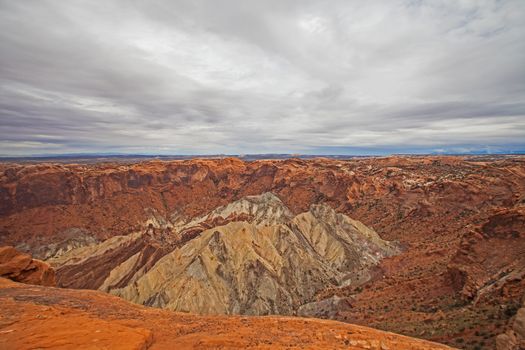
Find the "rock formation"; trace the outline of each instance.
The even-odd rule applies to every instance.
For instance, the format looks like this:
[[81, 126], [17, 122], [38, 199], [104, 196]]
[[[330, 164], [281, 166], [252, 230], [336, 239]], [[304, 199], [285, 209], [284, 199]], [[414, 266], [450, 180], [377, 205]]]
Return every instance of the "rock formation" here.
[[499, 335], [496, 339], [496, 350], [518, 350], [525, 349], [525, 298], [523, 298], [523, 303], [521, 308], [517, 312], [515, 316], [511, 325], [511, 328], [504, 333]]
[[0, 278], [0, 348], [7, 350], [37, 348], [70, 349], [114, 349], [118, 350], [195, 349], [332, 349], [417, 350], [450, 349], [446, 346], [404, 336], [340, 322], [284, 317], [256, 317], [200, 316], [144, 307], [129, 303], [119, 298], [96, 291], [63, 289], [19, 284]]
[[[142, 233], [114, 237], [101, 243], [72, 250], [51, 261], [57, 269], [60, 286], [83, 288], [96, 288], [116, 294], [136, 303], [194, 313], [235, 314], [294, 314], [301, 305], [311, 300], [317, 292], [329, 286], [360, 284], [370, 279], [370, 270], [383, 258], [400, 252], [395, 244], [382, 240], [375, 231], [324, 205], [312, 205], [309, 211], [295, 215], [274, 194], [267, 193], [257, 196], [249, 196], [214, 210], [183, 225], [169, 224], [170, 230], [151, 228]], [[197, 233], [187, 240], [188, 232]]]
[[[525, 276], [525, 208], [519, 208], [512, 210], [500, 210], [492, 215], [477, 229], [464, 236], [459, 249], [449, 265], [449, 272], [452, 286], [461, 293], [464, 298], [476, 302], [480, 299], [491, 295], [508, 285], [524, 282]], [[521, 294], [512, 296], [519, 298]]]
[[[86, 164], [0, 163], [0, 244], [13, 246], [59, 267], [57, 278], [59, 285], [80, 288], [89, 288], [133, 295], [132, 286], [142, 278], [145, 282], [162, 261], [187, 245], [205, 244], [201, 237], [216, 227], [236, 226], [236, 221], [248, 226], [259, 225], [258, 219], [245, 215], [213, 216], [213, 211], [235, 203], [243, 198], [270, 192], [278, 197], [294, 218], [308, 213], [318, 205], [359, 221], [373, 229], [386, 241], [398, 241], [403, 250], [398, 254], [383, 258], [377, 265], [367, 268], [362, 280], [354, 278], [348, 285], [332, 281], [297, 309], [301, 314], [335, 319], [443, 342], [466, 349], [493, 348], [497, 334], [503, 333], [525, 290], [525, 282], [521, 273], [523, 266], [521, 219], [525, 201], [525, 158], [518, 156], [428, 157], [399, 157], [341, 159], [301, 159], [242, 161], [234, 158], [173, 161], [111, 162]], [[180, 273], [199, 275], [197, 265]], [[221, 228], [218, 241], [226, 242], [226, 236]], [[160, 296], [147, 301], [161, 303]], [[253, 267], [250, 271], [272, 271]], [[269, 226], [284, 225], [273, 221]]]
[[28, 254], [19, 252], [14, 247], [8, 246], [0, 247], [0, 277], [7, 278], [15, 281], [29, 284], [49, 286], [55, 286], [55, 271], [45, 262], [33, 258]]

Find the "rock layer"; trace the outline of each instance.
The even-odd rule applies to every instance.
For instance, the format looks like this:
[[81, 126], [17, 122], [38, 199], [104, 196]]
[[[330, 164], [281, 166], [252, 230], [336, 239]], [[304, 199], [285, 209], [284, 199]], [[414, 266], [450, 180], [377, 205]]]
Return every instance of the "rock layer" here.
[[[406, 157], [399, 156], [342, 160], [326, 159], [301, 160], [297, 159], [246, 162], [236, 159], [206, 159], [182, 161], [150, 161], [137, 163], [111, 162], [91, 164], [0, 164], [0, 244], [16, 246], [38, 258], [59, 259], [73, 249], [95, 245], [113, 237], [148, 233], [147, 244], [164, 246], [171, 233], [180, 233], [173, 244], [186, 244], [210, 228], [249, 218], [218, 218], [196, 223], [180, 232], [178, 228], [206, 215], [218, 207], [227, 205], [247, 196], [271, 192], [277, 195], [295, 216], [309, 211], [313, 204], [322, 204], [372, 227], [386, 240], [398, 240], [404, 248], [402, 253], [382, 260], [377, 268], [370, 271], [371, 280], [359, 286], [331, 287], [319, 292], [309, 304], [308, 312], [324, 316], [451, 344], [465, 349], [494, 348], [496, 335], [502, 333], [525, 290], [525, 280], [515, 273], [521, 268], [499, 253], [509, 250], [514, 257], [521, 240], [508, 236], [477, 239], [471, 250], [466, 243], [494, 215], [521, 212], [525, 202], [525, 157], [515, 156], [437, 157]], [[129, 257], [108, 280], [112, 270], [96, 266], [96, 259], [88, 264], [105, 276], [96, 280], [97, 284], [106, 281], [105, 290], [120, 288], [132, 279], [124, 271], [148, 271], [156, 255], [136, 246], [133, 258]], [[82, 273], [72, 270], [70, 276], [76, 276], [83, 285], [92, 288], [91, 278], [82, 278]], [[491, 258], [490, 245], [495, 242], [501, 264]], [[472, 268], [465, 268], [462, 250], [474, 262]], [[507, 264], [511, 273], [499, 281], [497, 271], [507, 271]], [[450, 270], [455, 265], [460, 273], [451, 278]]]
[[[53, 260], [61, 287], [96, 288], [113, 293], [140, 304], [196, 313], [231, 314], [294, 314], [301, 305], [311, 300], [317, 292], [329, 286], [347, 285], [361, 283], [370, 278], [369, 270], [383, 258], [400, 252], [396, 244], [382, 240], [375, 231], [324, 205], [312, 205], [309, 211], [295, 215], [274, 194], [267, 193], [257, 196], [249, 196], [215, 210], [180, 226], [172, 225], [170, 232], [157, 235], [152, 230], [121, 237], [114, 237], [102, 243], [73, 250]], [[188, 231], [198, 233], [190, 240], [181, 240]], [[170, 240], [171, 245], [161, 244], [161, 237], [166, 241]]]

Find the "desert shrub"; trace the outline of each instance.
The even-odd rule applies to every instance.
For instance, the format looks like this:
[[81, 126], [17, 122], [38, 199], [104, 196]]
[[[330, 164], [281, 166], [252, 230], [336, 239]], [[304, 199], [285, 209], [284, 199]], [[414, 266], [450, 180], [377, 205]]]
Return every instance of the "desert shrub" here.
[[515, 315], [517, 312], [519, 308], [517, 305], [511, 305], [505, 309], [505, 315], [509, 318]]

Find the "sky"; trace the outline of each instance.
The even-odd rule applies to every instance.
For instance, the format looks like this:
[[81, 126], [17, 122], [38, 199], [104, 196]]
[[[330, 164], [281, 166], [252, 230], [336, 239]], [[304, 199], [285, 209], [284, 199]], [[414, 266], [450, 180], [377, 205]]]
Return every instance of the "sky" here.
[[308, 154], [347, 154], [525, 152], [525, 0], [370, 0], [364, 1], [342, 0], [320, 1], [298, 0], [208, 0], [92, 1], [0, 0], [0, 156], [78, 153], [193, 154], [303, 153]]

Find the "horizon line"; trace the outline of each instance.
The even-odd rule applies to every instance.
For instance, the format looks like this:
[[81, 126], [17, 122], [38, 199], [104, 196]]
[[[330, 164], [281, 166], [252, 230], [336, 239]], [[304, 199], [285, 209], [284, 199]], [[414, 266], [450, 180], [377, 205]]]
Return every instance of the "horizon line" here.
[[268, 156], [294, 158], [295, 157], [307, 157], [311, 158], [316, 157], [377, 157], [400, 156], [516, 156], [525, 155], [525, 150], [511, 152], [488, 152], [484, 151], [462, 152], [404, 152], [359, 154], [355, 153], [337, 154], [338, 153], [330, 154], [300, 153], [242, 153], [213, 153], [191, 154], [178, 153], [168, 154], [129, 153], [68, 153], [46, 154], [20, 155], [0, 155], [0, 159], [41, 159], [86, 157], [90, 158], [103, 157], [137, 157], [152, 158], [156, 157], [161, 158], [177, 157], [192, 158], [212, 157], [221, 158], [233, 157], [238, 158], [259, 157]]

